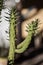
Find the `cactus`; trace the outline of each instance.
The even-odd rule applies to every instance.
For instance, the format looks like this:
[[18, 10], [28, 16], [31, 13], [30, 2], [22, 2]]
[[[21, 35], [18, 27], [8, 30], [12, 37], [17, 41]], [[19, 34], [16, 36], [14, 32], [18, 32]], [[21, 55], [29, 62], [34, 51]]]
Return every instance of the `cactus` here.
[[32, 23], [27, 26], [27, 30], [25, 31], [28, 31], [28, 35], [25, 40], [18, 45], [16, 46], [18, 47], [15, 47], [16, 41], [15, 43], [16, 38], [15, 34], [16, 36], [16, 26], [15, 28], [16, 20], [16, 14], [15, 16], [16, 12], [15, 14], [13, 10], [11, 14], [10, 25], [10, 31], [9, 36], [10, 34], [10, 41], [9, 39], [10, 43], [9, 53], [8, 60], [10, 65], [13, 65], [15, 57], [15, 53], [23, 53], [28, 47], [31, 41], [32, 37], [35, 32], [37, 28], [38, 22], [38, 18], [36, 21], [32, 21]]
[[[2, 10], [2, 6], [3, 4], [0, 4], [0, 13], [1, 13], [1, 15], [3, 15], [1, 19], [1, 22], [0, 25], [2, 26], [0, 28], [2, 29], [0, 30], [0, 34], [2, 32], [2, 33], [5, 33], [6, 32], [6, 37], [2, 39], [4, 39], [4, 44], [6, 42], [7, 45], [5, 45], [8, 48], [7, 45], [9, 46], [8, 62], [9, 61], [9, 65], [13, 65], [15, 59], [15, 53], [23, 53], [28, 47], [31, 41], [33, 34], [35, 34], [35, 32], [37, 28], [37, 25], [38, 25], [38, 19], [36, 21], [32, 21], [32, 23], [31, 24], [27, 24], [28, 26], [26, 26], [27, 27], [27, 30], [26, 31], [28, 32], [28, 35], [26, 38], [23, 42], [21, 42], [19, 45], [16, 46], [16, 22], [17, 20], [16, 19], [17, 19], [16, 12], [15, 9], [12, 8], [16, 8], [14, 7], [15, 5], [12, 6], [12, 5], [10, 6], [10, 5], [6, 5], [6, 6], [4, 5], [5, 6], [5, 9]], [[4, 15], [1, 13], [1, 10], [2, 10], [2, 12], [4, 11], [4, 14], [6, 13], [6, 17], [4, 18]], [[3, 29], [2, 24], [4, 23], [5, 26], [5, 22], [7, 26]], [[9, 42], [10, 43], [10, 46], [7, 44]], [[2, 0], [0, 1], [0, 3], [2, 3]], [[9, 31], [7, 30], [9, 28]], [[6, 40], [5, 38], [7, 38]], [[5, 34], [2, 34], [5, 35]], [[6, 10], [8, 10], [6, 11]], [[9, 16], [7, 17], [7, 16]], [[3, 20], [5, 20], [3, 21]], [[11, 24], [9, 25], [9, 24]], [[9, 33], [7, 34], [7, 33]], [[15, 2], [15, 1], [14, 1]], [[11, 3], [11, 2], [10, 2]], [[4, 18], [4, 19], [3, 18]], [[3, 19], [3, 20], [2, 20]], [[8, 25], [7, 25], [8, 24]], [[2, 27], [2, 28], [1, 28]], [[6, 30], [7, 30], [7, 31]], [[8, 35], [8, 36], [7, 35]], [[3, 36], [2, 36], [3, 37]], [[1, 38], [1, 37], [0, 37]], [[7, 41], [7, 42], [6, 41]]]
[[9, 32], [10, 39], [10, 43], [9, 54], [8, 58], [9, 64], [13, 65], [12, 64], [14, 63], [15, 53], [15, 46], [16, 34], [15, 35], [16, 31], [16, 26], [13, 24], [16, 24], [16, 16], [14, 11], [12, 9], [11, 13], [10, 22], [10, 32], [9, 30], [10, 34]]
[[26, 26], [28, 30], [26, 30], [28, 33], [28, 35], [25, 40], [18, 45], [17, 44], [17, 49], [15, 49], [15, 52], [18, 53], [23, 53], [28, 47], [31, 41], [32, 37], [35, 32], [35, 31], [37, 28], [38, 22], [38, 18], [36, 21], [32, 21], [32, 23], [27, 26]]

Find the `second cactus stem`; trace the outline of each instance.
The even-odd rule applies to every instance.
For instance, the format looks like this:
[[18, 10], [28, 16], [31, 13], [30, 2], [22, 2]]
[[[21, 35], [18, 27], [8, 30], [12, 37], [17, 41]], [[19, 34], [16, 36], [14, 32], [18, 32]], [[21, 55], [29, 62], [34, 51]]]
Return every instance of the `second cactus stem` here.
[[31, 41], [33, 34], [35, 34], [35, 32], [37, 29], [38, 23], [38, 19], [34, 21], [32, 21], [32, 23], [27, 26], [27, 29], [28, 35], [25, 40], [18, 45], [17, 44], [17, 49], [15, 49], [15, 52], [18, 53], [23, 53], [28, 47]]

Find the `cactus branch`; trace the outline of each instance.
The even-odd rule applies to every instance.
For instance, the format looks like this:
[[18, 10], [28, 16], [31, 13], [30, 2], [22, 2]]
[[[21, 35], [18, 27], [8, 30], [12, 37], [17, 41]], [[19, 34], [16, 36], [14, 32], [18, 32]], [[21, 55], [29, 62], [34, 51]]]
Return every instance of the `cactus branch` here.
[[29, 25], [28, 25], [27, 29], [28, 28], [27, 32], [28, 30], [28, 35], [26, 39], [21, 43], [18, 45], [17, 44], [17, 49], [15, 49], [15, 52], [18, 53], [23, 53], [28, 47], [32, 38], [33, 34], [34, 34], [36, 29], [37, 29], [38, 23], [38, 19], [35, 21], [31, 21], [33, 22]]
[[[15, 49], [16, 54], [17, 53], [23, 53], [28, 47], [30, 43], [32, 37], [32, 33], [30, 33], [27, 37], [21, 44], [22, 45], [17, 46], [20, 48], [18, 49], [19, 48]], [[29, 35], [30, 35], [30, 36], [29, 37]]]

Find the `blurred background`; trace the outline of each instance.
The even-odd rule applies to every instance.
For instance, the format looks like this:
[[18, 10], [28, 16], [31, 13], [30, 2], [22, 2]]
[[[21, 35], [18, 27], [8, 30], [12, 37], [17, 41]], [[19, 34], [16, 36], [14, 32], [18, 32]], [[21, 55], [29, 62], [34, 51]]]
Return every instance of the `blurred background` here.
[[[24, 53], [20, 54], [16, 54], [15, 57], [15, 65], [43, 65], [43, 0], [20, 0], [20, 1], [16, 6], [19, 13], [18, 19], [17, 32], [16, 37], [17, 35], [17, 39], [16, 43], [18, 44], [24, 40], [27, 36], [28, 34], [26, 31], [26, 25], [32, 21], [38, 19], [39, 19], [38, 30], [37, 34], [34, 36], [33, 37], [30, 44], [28, 48]], [[6, 58], [8, 51], [4, 51], [4, 54], [3, 51], [1, 55], [2, 57], [5, 56]], [[4, 63], [4, 65], [5, 65], [5, 64]]]

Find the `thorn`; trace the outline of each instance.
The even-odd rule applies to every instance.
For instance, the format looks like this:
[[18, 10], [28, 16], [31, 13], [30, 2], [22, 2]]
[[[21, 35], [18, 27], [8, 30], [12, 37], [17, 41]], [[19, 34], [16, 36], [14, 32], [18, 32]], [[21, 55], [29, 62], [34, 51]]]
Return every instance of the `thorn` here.
[[26, 26], [27, 29], [30, 29], [28, 28], [30, 27]]
[[8, 33], [8, 31], [4, 31], [7, 33]]
[[8, 23], [10, 21], [6, 19], [5, 19]]
[[5, 16], [3, 16], [8, 19], [10, 18]]
[[29, 32], [27, 29], [26, 32]]
[[6, 12], [4, 12], [9, 15], [11, 14]]

